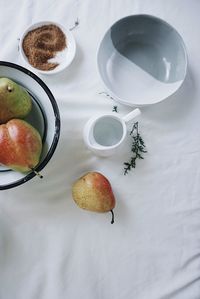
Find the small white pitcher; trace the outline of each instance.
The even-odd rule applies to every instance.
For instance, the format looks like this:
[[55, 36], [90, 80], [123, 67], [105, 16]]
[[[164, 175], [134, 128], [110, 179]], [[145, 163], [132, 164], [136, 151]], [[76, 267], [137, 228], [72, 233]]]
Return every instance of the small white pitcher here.
[[83, 138], [86, 145], [89, 149], [97, 155], [105, 157], [113, 155], [123, 143], [127, 134], [127, 123], [133, 119], [137, 116], [141, 114], [141, 112], [138, 108], [122, 117], [118, 116], [116, 113], [99, 115], [93, 117], [89, 119], [84, 128], [83, 133]]

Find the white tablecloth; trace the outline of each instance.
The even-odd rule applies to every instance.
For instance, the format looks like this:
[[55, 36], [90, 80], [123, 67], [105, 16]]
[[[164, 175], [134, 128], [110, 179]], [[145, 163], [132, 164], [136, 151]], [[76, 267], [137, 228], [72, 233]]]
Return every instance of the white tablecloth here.
[[[57, 75], [51, 76], [40, 76], [49, 87], [56, 98], [60, 110], [62, 127], [60, 141], [54, 156], [42, 172], [44, 179], [35, 178], [25, 184], [13, 189], [0, 192], [0, 299], [98, 299], [129, 299], [200, 299], [200, 133], [199, 129], [200, 117], [200, 48], [199, 44], [200, 30], [200, 0], [173, 0], [168, 1], [156, 0], [104, 0], [98, 1], [86, 0], [82, 1], [68, 0], [22, 0], [8, 1], [0, 0], [0, 59], [22, 64], [18, 51], [18, 39], [23, 31], [29, 24], [42, 20], [58, 21], [67, 28], [71, 28], [78, 17], [79, 25], [73, 32], [77, 43], [77, 53], [74, 61], [68, 69]], [[113, 157], [104, 159], [95, 156], [85, 148], [82, 138], [82, 128], [88, 118], [97, 112], [111, 112], [114, 102], [99, 93], [105, 90], [98, 74], [96, 66], [96, 52], [100, 41], [108, 27], [121, 17], [138, 13], [148, 13], [162, 18], [175, 27], [183, 37], [188, 51], [189, 65], [187, 77], [181, 89], [166, 101], [143, 109], [139, 122], [140, 132], [146, 142], [148, 153], [127, 176], [123, 176], [123, 163], [130, 155], [130, 140], [128, 140], [124, 151]], [[116, 197], [115, 224], [110, 225], [110, 213], [102, 214], [92, 213], [79, 209], [72, 200], [71, 191], [72, 183], [83, 173], [94, 170], [100, 171], [110, 180]], [[131, 109], [117, 105], [121, 115], [127, 112]]]

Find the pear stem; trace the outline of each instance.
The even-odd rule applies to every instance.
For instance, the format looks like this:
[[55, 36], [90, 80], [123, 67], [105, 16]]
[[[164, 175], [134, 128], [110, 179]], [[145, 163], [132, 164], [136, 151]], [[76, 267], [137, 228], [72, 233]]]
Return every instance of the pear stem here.
[[13, 88], [9, 85], [8, 84], [7, 88], [9, 92], [12, 92]]
[[43, 178], [43, 175], [42, 175], [33, 168], [30, 169], [41, 179]]
[[114, 222], [114, 214], [113, 210], [110, 210], [110, 211], [112, 215], [111, 224], [115, 223]]

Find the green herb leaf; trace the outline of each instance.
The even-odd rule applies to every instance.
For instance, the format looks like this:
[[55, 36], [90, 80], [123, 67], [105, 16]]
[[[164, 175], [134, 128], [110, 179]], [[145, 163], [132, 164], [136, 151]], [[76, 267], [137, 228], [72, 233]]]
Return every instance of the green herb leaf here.
[[113, 108], [112, 112], [117, 112], [118, 114], [118, 107], [117, 106], [113, 106]]

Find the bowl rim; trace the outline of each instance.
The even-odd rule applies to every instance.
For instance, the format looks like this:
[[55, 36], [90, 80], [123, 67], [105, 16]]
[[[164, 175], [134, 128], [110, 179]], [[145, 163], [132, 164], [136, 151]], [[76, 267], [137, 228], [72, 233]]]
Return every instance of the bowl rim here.
[[[19, 44], [19, 49], [20, 55], [25, 64], [30, 67], [31, 70], [42, 74], [49, 75], [57, 74], [65, 69], [71, 64], [74, 59], [76, 52], [76, 42], [73, 34], [70, 30], [66, 29], [63, 25], [57, 22], [48, 20], [43, 20], [45, 21], [40, 21], [33, 23], [26, 27], [26, 28], [23, 32], [20, 37]], [[71, 53], [71, 57], [70, 59], [66, 59], [65, 62], [60, 64], [60, 68], [56, 68], [52, 70], [46, 71], [36, 68], [30, 64], [25, 54], [22, 46], [23, 40], [27, 33], [32, 30], [40, 27], [44, 25], [52, 25], [50, 24], [55, 25], [61, 29], [69, 41], [71, 45], [71, 47], [67, 50], [72, 52]]]
[[[55, 128], [53, 140], [51, 145], [43, 161], [36, 166], [35, 170], [38, 172], [42, 170], [47, 164], [50, 160], [54, 153], [58, 143], [60, 135], [61, 123], [60, 119], [60, 115], [57, 103], [52, 93], [48, 87], [39, 77], [29, 70], [17, 64], [6, 61], [0, 61], [0, 66], [5, 66], [16, 69], [24, 73], [34, 79], [43, 89], [46, 93], [52, 105], [53, 111], [54, 111], [55, 121]], [[14, 182], [4, 185], [0, 185], [0, 190], [10, 189], [14, 187], [18, 186], [28, 181], [37, 175], [33, 172], [30, 172], [24, 177]]]
[[[177, 92], [183, 84], [185, 80], [187, 74], [188, 66], [188, 55], [185, 43], [181, 34], [177, 31], [178, 30], [169, 23], [163, 19], [154, 15], [142, 13], [140, 14], [136, 14], [128, 15], [117, 20], [113, 23], [111, 25], [104, 33], [102, 38], [98, 46], [96, 54], [96, 67], [104, 87], [106, 88], [110, 95], [111, 96], [112, 96], [114, 101], [118, 102], [120, 104], [131, 107], [144, 107], [157, 104], [165, 100]], [[117, 23], [122, 21], [126, 19], [134, 18], [138, 18], [141, 17], [145, 17], [147, 18], [156, 20], [164, 24], [170, 28], [177, 34], [180, 39], [183, 48], [185, 61], [184, 75], [182, 80], [176, 90], [171, 93], [170, 95], [166, 96], [161, 96], [159, 100], [149, 103], [133, 103], [127, 100], [122, 98], [119, 96], [109, 87], [107, 85], [101, 74], [100, 69], [99, 53], [103, 43], [104, 39], [113, 26], [115, 26]]]

